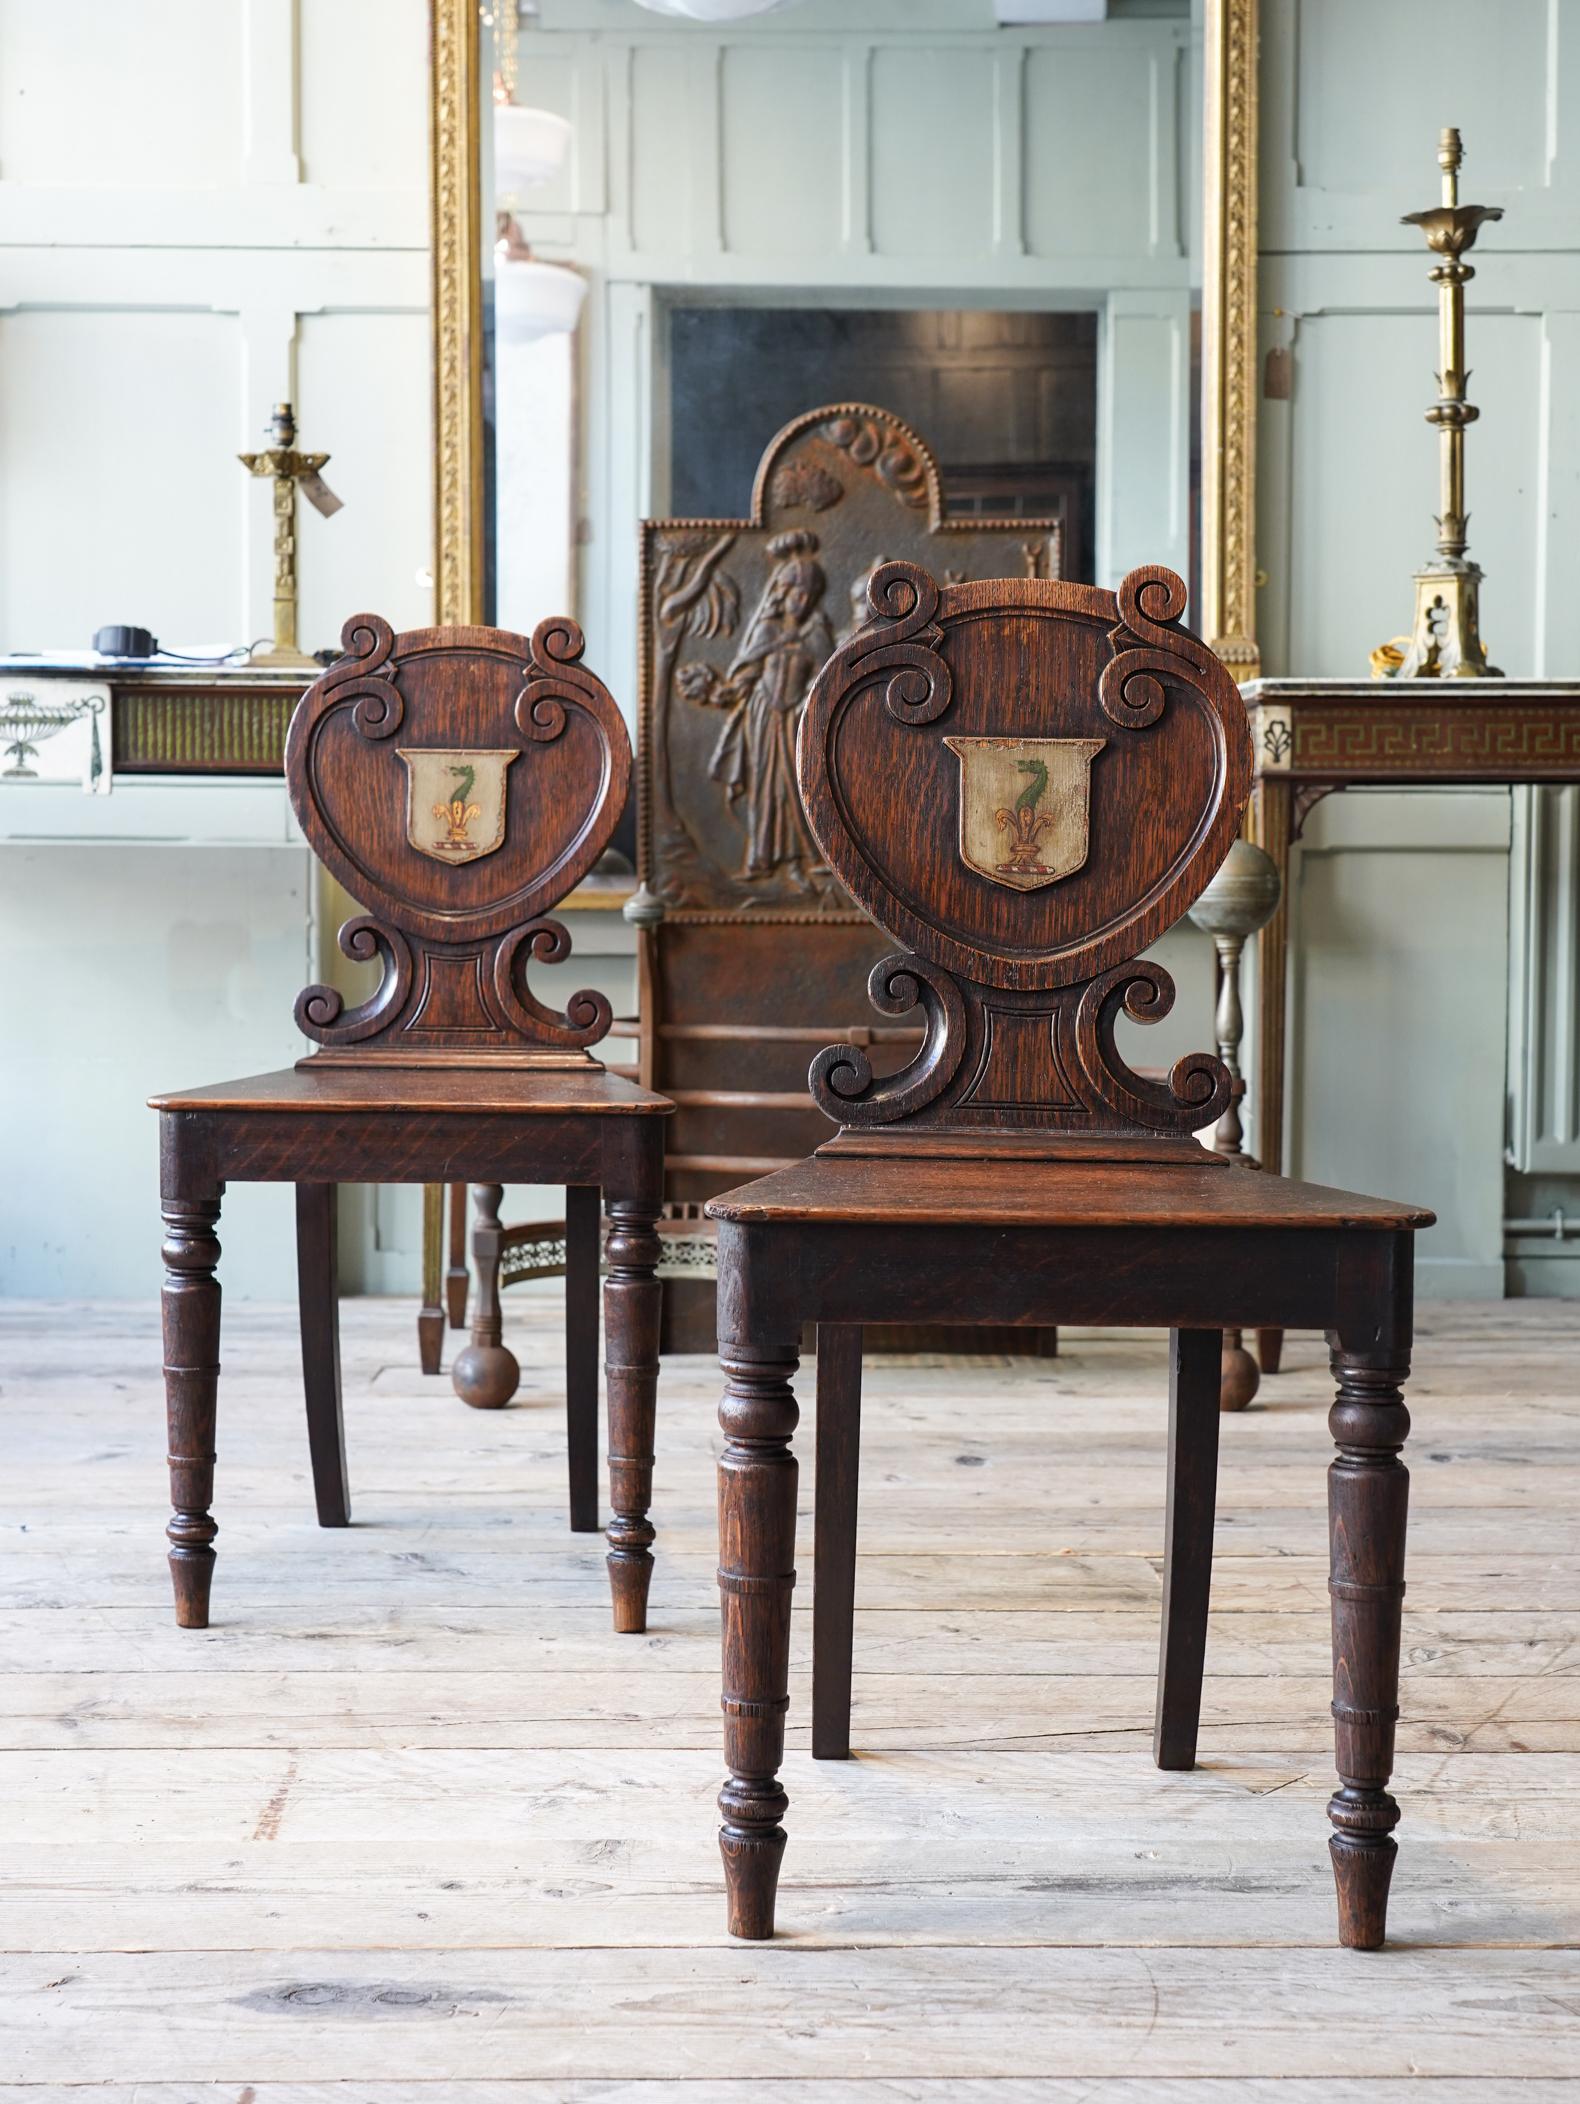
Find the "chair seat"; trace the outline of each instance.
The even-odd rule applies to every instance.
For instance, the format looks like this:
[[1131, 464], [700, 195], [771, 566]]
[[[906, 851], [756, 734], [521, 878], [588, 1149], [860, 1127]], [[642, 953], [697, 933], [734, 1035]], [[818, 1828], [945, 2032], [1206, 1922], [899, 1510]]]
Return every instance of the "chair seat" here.
[[1435, 1216], [1427, 1210], [1225, 1165], [1220, 1159], [1162, 1164], [1091, 1160], [877, 1158], [831, 1153], [808, 1159], [709, 1201], [707, 1217], [740, 1223], [787, 1222], [905, 1225], [982, 1225], [987, 1227], [1341, 1229], [1411, 1230], [1432, 1225]]
[[498, 1059], [489, 1067], [344, 1066], [314, 1060], [302, 1066], [152, 1097], [149, 1106], [161, 1111], [247, 1111], [301, 1113], [393, 1112], [528, 1116], [573, 1113], [663, 1116], [673, 1109], [667, 1100], [593, 1064], [525, 1070]]

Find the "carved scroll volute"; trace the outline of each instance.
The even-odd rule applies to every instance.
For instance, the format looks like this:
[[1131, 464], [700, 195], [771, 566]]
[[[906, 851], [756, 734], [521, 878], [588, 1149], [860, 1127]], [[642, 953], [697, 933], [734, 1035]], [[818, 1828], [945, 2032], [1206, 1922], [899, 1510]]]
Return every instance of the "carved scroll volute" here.
[[309, 687], [291, 720], [285, 768], [292, 802], [311, 847], [344, 887], [371, 909], [341, 929], [341, 950], [355, 962], [380, 962], [383, 978], [372, 997], [349, 1009], [335, 988], [310, 986], [297, 1002], [297, 1024], [326, 1048], [404, 1058], [482, 1058], [526, 1044], [568, 1050], [595, 1042], [610, 1026], [609, 1004], [600, 994], [579, 992], [563, 1016], [543, 1006], [525, 986], [528, 959], [558, 964], [570, 953], [570, 937], [546, 912], [586, 875], [610, 839], [628, 793], [632, 752], [620, 713], [602, 682], [582, 664], [583, 634], [567, 616], [541, 622], [531, 639], [482, 627], [395, 632], [376, 615], [357, 615], [342, 632], [346, 654]]
[[877, 1081], [859, 1050], [832, 1046], [814, 1062], [809, 1084], [820, 1107], [849, 1126], [916, 1122], [1004, 1130], [1029, 1125], [1095, 1135], [1188, 1133], [1222, 1114], [1231, 1081], [1208, 1052], [1177, 1062], [1165, 1085], [1135, 1074], [1118, 1051], [1117, 1021], [1155, 1022], [1173, 1006], [1173, 982], [1139, 954], [1195, 902], [1235, 837], [1250, 784], [1250, 738], [1240, 694], [1211, 651], [1180, 625], [1184, 584], [1162, 567], [1132, 571], [1115, 594], [1040, 579], [940, 587], [914, 563], [891, 563], [871, 578], [872, 619], [831, 658], [814, 684], [801, 732], [797, 763], [809, 824], [830, 865], [873, 919], [912, 953], [887, 958], [872, 979], [873, 1004], [890, 1015], [921, 1006], [927, 1023], [922, 1050], [902, 1073]]

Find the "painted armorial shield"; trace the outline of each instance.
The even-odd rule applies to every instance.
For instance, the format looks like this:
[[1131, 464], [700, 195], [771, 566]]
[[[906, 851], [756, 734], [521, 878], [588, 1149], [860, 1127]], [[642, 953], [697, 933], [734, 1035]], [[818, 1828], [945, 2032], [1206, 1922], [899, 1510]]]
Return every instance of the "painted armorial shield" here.
[[1091, 765], [1107, 740], [947, 736], [943, 741], [959, 760], [959, 850], [967, 866], [993, 881], [1015, 890], [1032, 891], [1081, 870], [1088, 856]]
[[412, 847], [438, 861], [458, 864], [473, 861], [496, 851], [505, 840], [507, 771], [520, 749], [420, 749], [396, 748], [407, 769], [407, 838]]

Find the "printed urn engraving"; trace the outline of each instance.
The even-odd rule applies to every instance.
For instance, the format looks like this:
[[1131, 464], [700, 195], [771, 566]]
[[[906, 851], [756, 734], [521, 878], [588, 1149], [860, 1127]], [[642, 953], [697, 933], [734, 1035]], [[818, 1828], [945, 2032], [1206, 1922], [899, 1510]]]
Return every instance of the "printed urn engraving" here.
[[408, 770], [407, 837], [412, 848], [440, 862], [458, 864], [475, 860], [495, 852], [504, 842], [506, 823], [506, 778], [508, 766], [518, 755], [518, 749], [400, 749], [398, 753]]
[[1044, 887], [1083, 868], [1089, 851], [1090, 765], [1108, 741], [1101, 739], [1044, 739], [946, 736], [944, 742], [957, 757], [960, 768], [959, 849], [966, 866], [994, 882], [1022, 892]]

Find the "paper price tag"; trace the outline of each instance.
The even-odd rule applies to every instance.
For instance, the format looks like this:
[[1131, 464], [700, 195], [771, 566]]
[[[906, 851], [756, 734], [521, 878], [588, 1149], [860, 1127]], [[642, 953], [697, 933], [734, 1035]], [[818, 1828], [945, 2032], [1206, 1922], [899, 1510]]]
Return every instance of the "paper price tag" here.
[[299, 487], [312, 505], [325, 517], [331, 516], [343, 507], [343, 502], [327, 485], [316, 470], [299, 477]]

